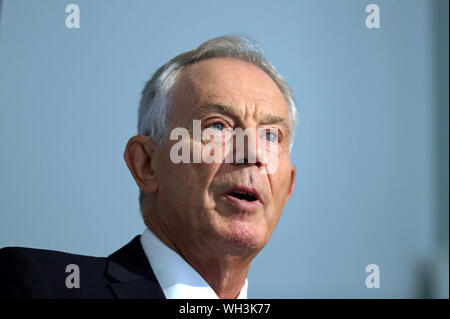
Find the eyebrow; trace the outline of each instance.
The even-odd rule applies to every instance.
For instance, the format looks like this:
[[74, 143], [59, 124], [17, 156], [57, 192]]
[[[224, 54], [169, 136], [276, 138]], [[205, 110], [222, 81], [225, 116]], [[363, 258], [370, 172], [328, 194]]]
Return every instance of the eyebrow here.
[[289, 126], [287, 122], [284, 118], [270, 114], [265, 114], [260, 122], [262, 124], [267, 125], [271, 125], [278, 124], [285, 127], [285, 128], [289, 133]]
[[[201, 118], [206, 115], [214, 112], [226, 115], [239, 120], [240, 114], [235, 108], [226, 105], [216, 104], [207, 104], [200, 107], [193, 111], [193, 115], [197, 118]], [[272, 125], [277, 124], [283, 126], [287, 132], [290, 132], [288, 123], [285, 118], [271, 114], [263, 114], [259, 122], [260, 124], [267, 125]]]

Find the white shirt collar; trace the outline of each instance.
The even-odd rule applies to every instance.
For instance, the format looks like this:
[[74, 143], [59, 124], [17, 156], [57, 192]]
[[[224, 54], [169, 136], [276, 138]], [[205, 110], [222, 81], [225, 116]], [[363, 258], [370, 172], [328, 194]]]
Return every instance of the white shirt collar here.
[[[140, 239], [141, 244], [156, 277], [167, 299], [219, 299], [214, 291], [204, 279], [180, 256], [174, 251], [166, 245], [152, 232], [147, 228], [143, 233]], [[240, 299], [247, 299], [248, 282], [247, 278], [237, 298]]]

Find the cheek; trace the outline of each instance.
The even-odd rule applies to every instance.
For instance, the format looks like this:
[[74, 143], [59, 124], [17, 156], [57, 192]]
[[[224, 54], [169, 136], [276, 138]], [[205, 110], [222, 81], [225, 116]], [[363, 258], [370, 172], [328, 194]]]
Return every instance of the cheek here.
[[209, 164], [191, 164], [181, 163], [177, 164], [171, 163], [161, 170], [160, 179], [161, 186], [160, 189], [161, 195], [167, 200], [171, 201], [181, 209], [185, 208], [200, 209], [211, 206], [209, 203], [211, 200], [208, 190], [211, 183], [220, 165], [215, 163]]
[[273, 213], [278, 219], [281, 214], [287, 199], [290, 187], [291, 179], [291, 172], [290, 165], [282, 162], [278, 168], [277, 172], [275, 174], [269, 175], [269, 178], [273, 194], [273, 209], [274, 211]]

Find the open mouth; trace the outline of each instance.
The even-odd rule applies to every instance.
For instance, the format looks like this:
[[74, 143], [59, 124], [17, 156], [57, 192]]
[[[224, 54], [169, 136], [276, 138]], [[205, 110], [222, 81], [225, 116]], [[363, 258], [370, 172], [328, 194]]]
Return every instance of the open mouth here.
[[256, 197], [256, 196], [246, 192], [232, 192], [227, 195], [229, 195], [238, 199], [247, 201], [248, 202], [253, 202], [259, 199], [257, 198]]
[[258, 198], [252, 193], [244, 191], [234, 191], [227, 194], [230, 196], [236, 198], [240, 200], [248, 201], [249, 202], [253, 202], [258, 200]]
[[242, 213], [248, 214], [254, 212], [259, 209], [263, 206], [263, 202], [261, 199], [260, 195], [256, 189], [250, 187], [240, 186], [228, 190], [225, 194], [225, 197], [233, 207], [237, 208], [237, 212]]

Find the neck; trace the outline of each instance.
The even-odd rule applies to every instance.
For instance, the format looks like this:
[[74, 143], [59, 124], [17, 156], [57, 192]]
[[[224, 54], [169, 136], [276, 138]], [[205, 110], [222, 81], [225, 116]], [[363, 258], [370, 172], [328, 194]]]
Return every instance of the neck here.
[[177, 242], [165, 235], [163, 231], [153, 223], [147, 220], [146, 225], [160, 240], [178, 254], [200, 274], [215, 292], [220, 299], [232, 299], [237, 298], [245, 282], [253, 255], [251, 256], [246, 255], [232, 254], [216, 247], [201, 247], [197, 245], [189, 245], [189, 241], [181, 241]]
[[205, 253], [201, 256], [196, 256], [190, 253], [189, 257], [183, 257], [208, 283], [220, 299], [232, 299], [237, 298], [245, 282], [250, 265], [250, 261], [243, 260], [233, 256], [227, 256], [211, 258], [206, 258]]

